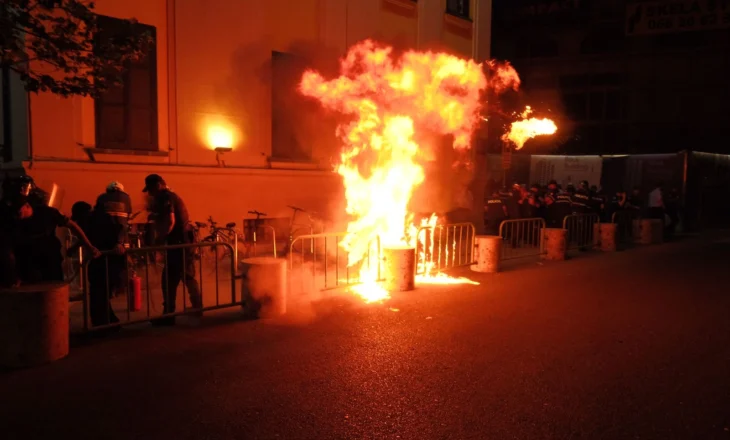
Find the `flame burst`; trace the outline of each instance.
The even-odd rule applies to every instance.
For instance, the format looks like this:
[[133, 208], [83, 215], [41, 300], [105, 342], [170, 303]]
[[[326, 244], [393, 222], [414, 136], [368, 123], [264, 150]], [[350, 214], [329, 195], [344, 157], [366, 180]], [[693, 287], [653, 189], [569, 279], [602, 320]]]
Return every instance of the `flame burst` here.
[[505, 133], [501, 139], [505, 142], [511, 141], [515, 145], [515, 149], [518, 150], [522, 148], [527, 140], [542, 135], [553, 135], [557, 130], [557, 126], [552, 120], [545, 118], [541, 119], [528, 117], [533, 113], [531, 106], [527, 106], [525, 110], [520, 116], [522, 120], [516, 121], [511, 124], [509, 132]]
[[[392, 48], [366, 40], [352, 47], [341, 63], [339, 77], [327, 81], [319, 72], [307, 71], [300, 82], [300, 91], [305, 95], [318, 99], [323, 106], [351, 117], [351, 122], [339, 126], [337, 133], [345, 145], [336, 169], [343, 179], [348, 213], [352, 219], [348, 224], [347, 235], [340, 245], [348, 252], [348, 265], [360, 267], [360, 280], [363, 284], [353, 289], [369, 302], [387, 298], [389, 293], [376, 284], [376, 264], [364, 264], [369, 251], [379, 238], [381, 247], [405, 245], [415, 247], [417, 239], [408, 206], [413, 192], [425, 179], [422, 154], [415, 138], [418, 130], [426, 128], [435, 133], [452, 136], [454, 149], [462, 152], [469, 149], [474, 131], [479, 121], [480, 95], [488, 86], [481, 64], [442, 53], [408, 51], [396, 60]], [[499, 87], [513, 87], [517, 74], [510, 65], [502, 66]]]

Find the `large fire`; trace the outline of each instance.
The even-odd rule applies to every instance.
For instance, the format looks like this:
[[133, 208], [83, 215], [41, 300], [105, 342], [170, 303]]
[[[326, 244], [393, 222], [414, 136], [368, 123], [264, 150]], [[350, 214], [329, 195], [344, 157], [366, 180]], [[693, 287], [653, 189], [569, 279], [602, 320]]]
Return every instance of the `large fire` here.
[[[417, 140], [419, 132], [427, 130], [438, 135], [449, 135], [455, 150], [465, 152], [470, 148], [475, 129], [479, 123], [483, 93], [489, 85], [481, 64], [442, 53], [408, 51], [396, 59], [392, 48], [366, 40], [352, 47], [341, 63], [339, 76], [329, 81], [316, 71], [306, 71], [300, 83], [300, 92], [318, 99], [323, 106], [350, 117], [350, 122], [340, 125], [337, 133], [344, 145], [336, 170], [343, 178], [349, 221], [346, 238], [340, 244], [348, 253], [348, 265], [359, 268], [361, 285], [352, 289], [369, 302], [385, 299], [390, 295], [377, 284], [377, 265], [364, 261], [379, 239], [381, 247], [398, 246], [416, 247], [419, 238], [408, 206], [414, 191], [424, 180], [424, 150]], [[508, 64], [490, 63], [489, 68], [495, 72], [492, 88], [496, 91], [519, 86], [519, 79], [515, 70]], [[452, 282], [471, 282], [437, 274], [425, 258], [419, 258], [419, 281]], [[434, 215], [417, 226], [434, 227], [437, 220]], [[425, 255], [425, 243], [420, 247]]]
[[504, 142], [511, 141], [515, 146], [516, 151], [521, 149], [528, 140], [537, 136], [554, 134], [557, 130], [557, 126], [552, 120], [545, 118], [529, 118], [533, 111], [531, 107], [527, 106], [525, 110], [521, 115], [522, 119], [514, 122], [510, 125], [510, 130], [501, 137]]

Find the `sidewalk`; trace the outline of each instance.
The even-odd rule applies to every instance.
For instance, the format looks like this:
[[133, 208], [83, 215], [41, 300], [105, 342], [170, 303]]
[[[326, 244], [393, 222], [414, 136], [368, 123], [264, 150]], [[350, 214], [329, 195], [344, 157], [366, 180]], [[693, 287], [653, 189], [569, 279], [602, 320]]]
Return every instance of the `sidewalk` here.
[[[137, 273], [141, 279], [142, 306], [140, 311], [134, 312], [128, 312], [127, 294], [122, 293], [111, 301], [113, 310], [122, 323], [162, 315], [162, 308], [163, 296], [161, 287], [162, 277], [162, 267], [149, 265], [149, 291], [144, 268]], [[200, 287], [204, 307], [229, 304], [240, 300], [241, 295], [240, 280], [235, 280], [235, 299], [232, 294], [231, 278], [227, 270], [227, 262], [219, 263], [217, 281], [214, 268], [203, 267], [201, 280], [200, 262], [196, 262], [196, 279]], [[70, 329], [73, 334], [83, 331], [83, 301], [74, 301], [70, 303]], [[187, 289], [181, 281], [177, 291], [176, 310], [181, 311], [192, 306], [191, 305]], [[80, 292], [72, 291], [71, 297], [81, 296]]]

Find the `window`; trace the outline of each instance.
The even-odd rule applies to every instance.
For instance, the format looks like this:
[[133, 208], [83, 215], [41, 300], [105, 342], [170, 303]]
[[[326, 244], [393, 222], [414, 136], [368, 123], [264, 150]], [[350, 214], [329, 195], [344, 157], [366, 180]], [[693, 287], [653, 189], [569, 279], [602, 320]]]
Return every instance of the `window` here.
[[462, 18], [467, 19], [467, 20], [471, 19], [470, 14], [470, 0], [447, 0], [446, 5], [446, 13]]
[[[150, 33], [153, 43], [146, 50], [145, 56], [124, 68], [121, 84], [108, 90], [101, 96], [95, 99], [96, 146], [100, 148], [134, 150], [158, 150], [157, 79], [156, 52], [155, 44], [156, 40], [155, 27], [138, 24], [134, 26], [141, 32]], [[104, 16], [98, 16], [99, 32], [95, 39], [108, 39], [125, 26], [125, 20]]]
[[311, 110], [312, 104], [311, 100], [306, 100], [297, 88], [299, 80], [307, 66], [306, 60], [287, 53], [277, 52], [272, 52], [272, 154], [272, 158], [294, 161], [307, 161], [312, 159], [312, 151], [311, 144], [308, 140], [306, 123], [303, 113]]

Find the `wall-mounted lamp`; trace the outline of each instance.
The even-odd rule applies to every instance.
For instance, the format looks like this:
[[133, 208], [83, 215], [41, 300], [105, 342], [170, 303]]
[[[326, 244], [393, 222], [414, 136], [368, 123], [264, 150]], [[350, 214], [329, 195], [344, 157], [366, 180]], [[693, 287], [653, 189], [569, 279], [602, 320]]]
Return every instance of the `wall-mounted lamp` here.
[[216, 160], [218, 164], [219, 167], [225, 167], [225, 162], [222, 157], [226, 153], [232, 151], [232, 147], [217, 147], [213, 150], [216, 152]]
[[219, 167], [225, 167], [225, 163], [222, 158], [223, 154], [232, 151], [233, 147], [233, 134], [231, 130], [220, 126], [212, 126], [208, 129], [207, 138], [209, 146], [216, 152], [216, 160]]

